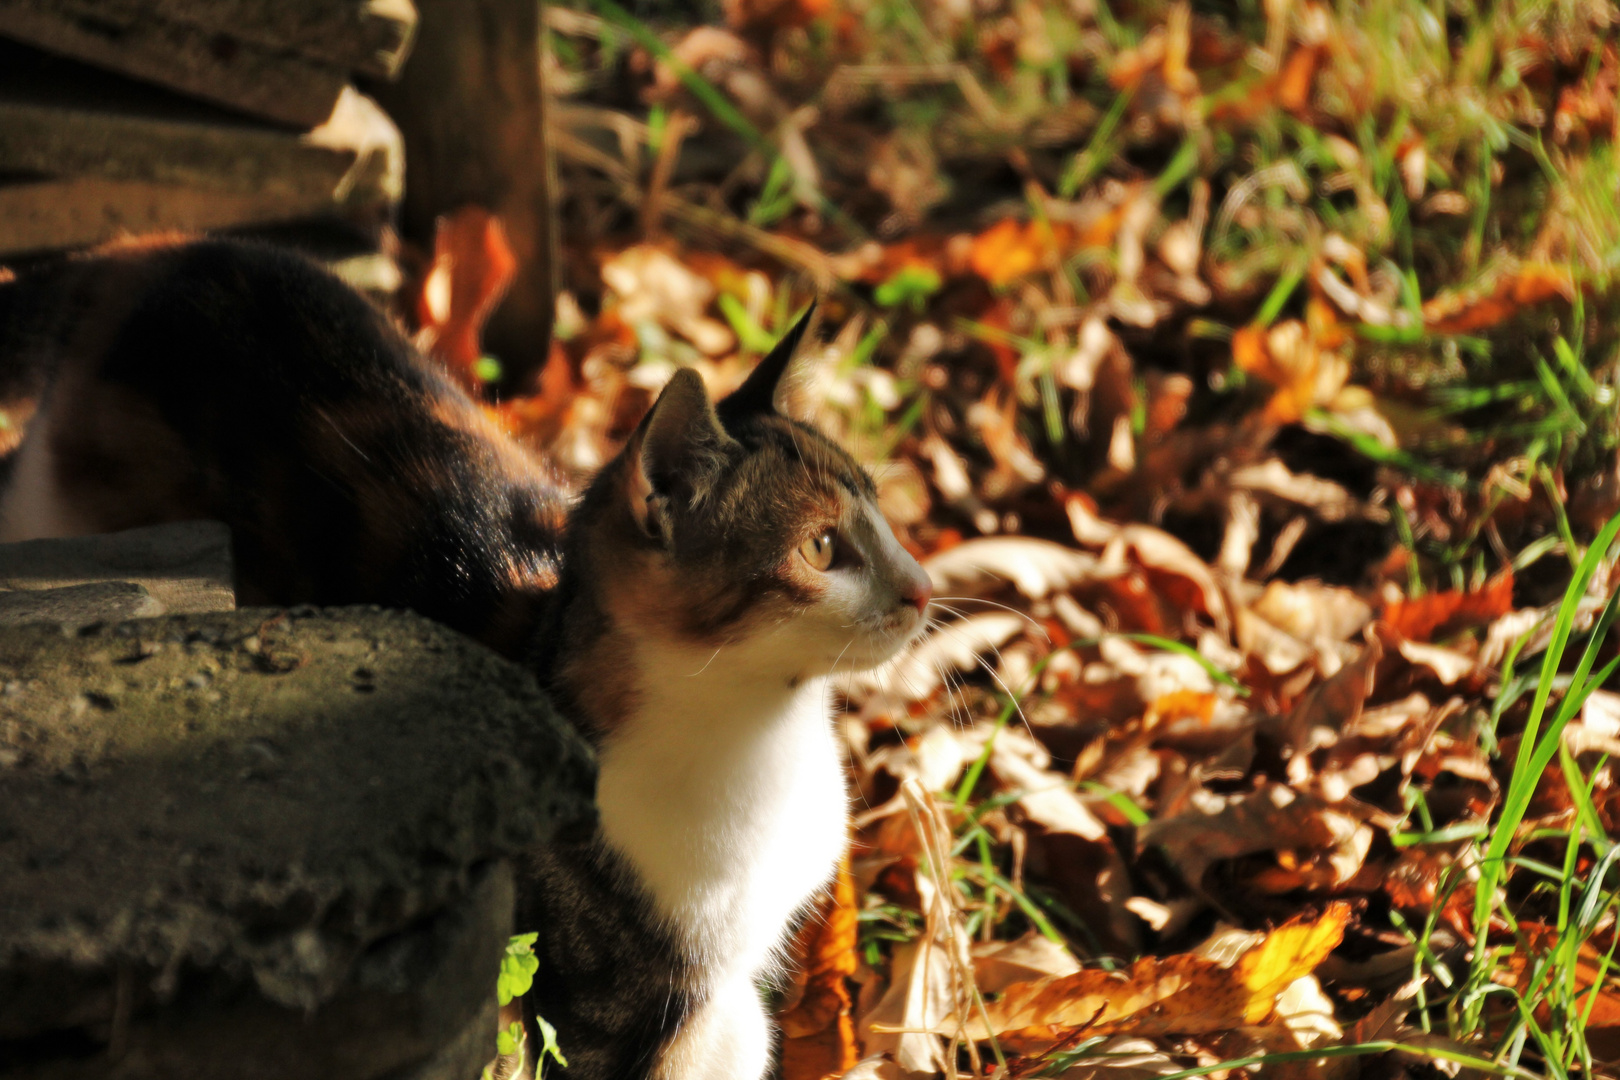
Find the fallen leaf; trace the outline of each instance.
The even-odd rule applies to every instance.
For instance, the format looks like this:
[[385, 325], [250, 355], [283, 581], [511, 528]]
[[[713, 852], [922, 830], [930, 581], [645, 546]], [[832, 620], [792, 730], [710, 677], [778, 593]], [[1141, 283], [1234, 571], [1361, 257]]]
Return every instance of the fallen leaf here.
[[1475, 591], [1453, 590], [1429, 593], [1415, 599], [1400, 598], [1386, 605], [1381, 619], [1407, 640], [1423, 643], [1431, 641], [1441, 629], [1452, 631], [1466, 626], [1484, 624], [1511, 612], [1514, 581], [1512, 571], [1509, 567], [1488, 580], [1482, 589]]
[[1016, 730], [1004, 729], [998, 736], [988, 765], [1007, 791], [1019, 793], [1016, 803], [1028, 818], [1049, 831], [1076, 835], [1092, 841], [1102, 840], [1106, 835], [1106, 828], [1077, 795], [1066, 776], [1049, 770], [1050, 754], [1032, 738]]
[[1218, 631], [1224, 635], [1231, 629], [1226, 599], [1209, 566], [1183, 542], [1161, 529], [1138, 523], [1117, 524], [1098, 517], [1083, 497], [1071, 496], [1064, 502], [1072, 530], [1082, 545], [1104, 545], [1103, 565], [1108, 565], [1112, 551], [1119, 546], [1129, 549], [1139, 564], [1154, 576], [1158, 592], [1177, 606], [1197, 610], [1209, 616]]
[[1127, 969], [1112, 972], [1095, 969], [1013, 985], [985, 1008], [985, 1017], [971, 1016], [966, 1026], [971, 1037], [981, 1040], [994, 1036], [1017, 1051], [1048, 1048], [1076, 1030], [1089, 1036], [1124, 1034], [1151, 1036], [1212, 1034], [1262, 1022], [1274, 1012], [1280, 995], [1296, 980], [1311, 973], [1341, 941], [1351, 913], [1348, 903], [1334, 902], [1316, 920], [1300, 916], [1273, 930], [1229, 966], [1194, 954], [1140, 958]]
[[1259, 495], [1270, 496], [1277, 500], [1309, 508], [1324, 521], [1342, 520], [1357, 510], [1357, 502], [1343, 486], [1311, 475], [1294, 473], [1280, 461], [1274, 458], [1265, 462], [1234, 469], [1226, 479], [1233, 488]]
[[1425, 326], [1430, 332], [1446, 334], [1469, 334], [1498, 325], [1525, 308], [1543, 303], [1557, 296], [1572, 297], [1574, 292], [1573, 280], [1568, 269], [1544, 263], [1527, 263], [1499, 274], [1482, 290], [1460, 290], [1441, 293], [1423, 304], [1422, 311]]
[[947, 1023], [954, 1010], [951, 963], [946, 946], [926, 939], [897, 945], [892, 956], [890, 982], [886, 992], [861, 1021], [860, 1036], [869, 1053], [889, 1053], [905, 1074], [932, 1074], [944, 1072], [944, 1048], [939, 1031], [954, 1035], [957, 1025]]
[[1332, 858], [1334, 875], [1340, 881], [1352, 878], [1366, 852], [1357, 833], [1361, 824], [1313, 795], [1299, 793], [1287, 785], [1272, 782], [1251, 794], [1228, 797], [1213, 796], [1185, 812], [1152, 820], [1138, 830], [1138, 847], [1159, 846], [1191, 887], [1199, 888], [1208, 869], [1218, 861], [1269, 851], [1288, 852], [1305, 856], [1320, 855]]
[[973, 588], [992, 582], [1008, 581], [1027, 598], [1038, 599], [1092, 578], [1097, 574], [1098, 561], [1095, 556], [1045, 540], [1026, 537], [991, 537], [968, 540], [924, 561], [923, 565], [938, 592], [964, 587]]
[[976, 985], [983, 994], [996, 994], [1016, 983], [1075, 974], [1081, 966], [1066, 946], [1054, 941], [1031, 929], [1015, 941], [984, 942], [973, 946], [972, 951]]
[[1336, 738], [1341, 731], [1359, 717], [1363, 705], [1372, 690], [1375, 671], [1384, 651], [1378, 641], [1373, 638], [1353, 661], [1342, 666], [1335, 674], [1312, 687], [1295, 707], [1277, 726], [1279, 736], [1294, 752], [1296, 761], [1303, 761], [1302, 752], [1317, 738], [1316, 729], [1321, 729], [1327, 739]]
[[603, 282], [618, 299], [618, 316], [632, 328], [652, 326], [674, 330], [707, 356], [719, 356], [734, 347], [736, 339], [730, 328], [705, 313], [716, 294], [715, 287], [665, 250], [652, 244], [637, 244], [606, 260], [600, 269]]
[[1252, 325], [1237, 329], [1231, 342], [1233, 361], [1240, 369], [1262, 378], [1276, 388], [1265, 409], [1266, 418], [1279, 424], [1301, 421], [1312, 409], [1330, 403], [1346, 385], [1350, 373], [1348, 360], [1338, 350], [1339, 334], [1330, 314], [1304, 322], [1297, 319], [1282, 320], [1266, 328]]
[[416, 313], [421, 332], [420, 344], [467, 386], [477, 388], [484, 380], [477, 377], [476, 366], [483, 354], [479, 338], [483, 325], [503, 297], [518, 267], [500, 219], [482, 207], [468, 204], [436, 220], [433, 261], [416, 298]]
[[806, 920], [795, 945], [795, 955], [801, 958], [800, 993], [794, 1005], [776, 1016], [783, 1036], [780, 1051], [780, 1074], [783, 1080], [814, 1080], [852, 1068], [860, 1058], [854, 1030], [853, 1003], [847, 981], [857, 969], [857, 900], [847, 856], [833, 883], [832, 896]]
[[1049, 238], [1043, 238], [1033, 222], [1021, 222], [1011, 218], [1002, 220], [974, 238], [969, 264], [975, 272], [993, 285], [1003, 285], [1034, 270], [1050, 257], [1054, 247]]
[[1373, 609], [1350, 589], [1327, 586], [1311, 581], [1292, 583], [1273, 581], [1268, 584], [1260, 596], [1251, 606], [1255, 613], [1300, 641], [1312, 643], [1348, 641], [1371, 621]]

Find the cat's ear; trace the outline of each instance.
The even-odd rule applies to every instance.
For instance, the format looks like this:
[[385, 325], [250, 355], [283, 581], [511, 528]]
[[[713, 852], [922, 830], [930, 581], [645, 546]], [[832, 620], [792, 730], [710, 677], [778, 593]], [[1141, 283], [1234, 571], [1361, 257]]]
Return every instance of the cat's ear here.
[[718, 404], [717, 410], [720, 420], [728, 427], [751, 416], [771, 414], [778, 411], [779, 396], [792, 380], [783, 378], [792, 366], [797, 352], [816, 311], [817, 303], [813, 300], [805, 313], [758, 364], [741, 386]]
[[670, 499], [679, 497], [693, 502], [705, 493], [724, 458], [725, 449], [732, 441], [722, 428], [699, 375], [692, 369], [682, 369], [673, 376], [631, 437], [625, 452], [629, 459], [628, 495], [631, 513], [641, 528], [650, 535], [668, 542]]

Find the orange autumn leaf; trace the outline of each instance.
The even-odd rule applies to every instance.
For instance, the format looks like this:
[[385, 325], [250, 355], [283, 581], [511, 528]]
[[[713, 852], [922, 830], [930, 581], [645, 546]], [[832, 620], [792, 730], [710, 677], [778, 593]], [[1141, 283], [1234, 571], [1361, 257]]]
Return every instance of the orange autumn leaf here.
[[1320, 46], [1307, 46], [1298, 49], [1289, 56], [1277, 78], [1275, 89], [1277, 103], [1286, 110], [1296, 113], [1304, 109], [1309, 101], [1309, 96], [1321, 58], [1322, 50]]
[[1183, 719], [1197, 719], [1205, 723], [1210, 722], [1219, 699], [1216, 694], [1192, 690], [1178, 690], [1160, 696], [1151, 703], [1148, 711], [1160, 724]]
[[1164, 63], [1166, 48], [1165, 35], [1162, 28], [1155, 27], [1137, 46], [1125, 49], [1118, 53], [1110, 66], [1107, 77], [1111, 86], [1120, 90], [1134, 88], [1148, 72], [1160, 67]]
[[1210, 119], [1215, 121], [1249, 123], [1277, 107], [1298, 115], [1305, 110], [1324, 54], [1322, 46], [1302, 46], [1290, 54], [1279, 69], [1256, 84], [1228, 90], [1219, 96], [1211, 108]]
[[1297, 422], [1312, 408], [1333, 400], [1349, 378], [1349, 362], [1334, 348], [1345, 340], [1336, 321], [1325, 306], [1308, 307], [1308, 320], [1288, 319], [1264, 328], [1252, 325], [1237, 329], [1231, 343], [1233, 362], [1242, 370], [1263, 379], [1276, 389], [1266, 405], [1265, 416], [1275, 423]]
[[1337, 901], [1328, 905], [1322, 916], [1314, 921], [1298, 916], [1272, 931], [1258, 946], [1243, 955], [1233, 969], [1250, 995], [1245, 1015], [1245, 1023], [1258, 1024], [1269, 1015], [1279, 995], [1295, 980], [1315, 970], [1340, 943], [1351, 915], [1349, 903]]
[[1473, 592], [1453, 590], [1427, 594], [1419, 598], [1395, 600], [1385, 608], [1382, 620], [1409, 641], [1430, 642], [1436, 632], [1444, 627], [1483, 623], [1507, 614], [1512, 610], [1513, 576], [1511, 569], [1506, 569], [1489, 580], [1482, 589]]
[[983, 1040], [993, 1036], [1019, 1052], [1044, 1049], [1083, 1029], [1090, 1036], [1125, 1034], [1148, 1036], [1211, 1034], [1260, 1023], [1272, 1013], [1279, 995], [1295, 980], [1313, 971], [1341, 941], [1352, 911], [1347, 903], [1333, 902], [1316, 920], [1300, 916], [1276, 928], [1229, 967], [1201, 956], [1184, 954], [1164, 958], [1142, 957], [1124, 971], [1083, 970], [1074, 974], [1015, 984], [967, 1025], [972, 1037]]
[[[1581, 943], [1576, 954], [1573, 977], [1578, 1005], [1583, 1010], [1591, 1008], [1586, 1024], [1589, 1029], [1620, 1029], [1620, 983], [1606, 945], [1599, 939], [1589, 939]], [[1536, 980], [1536, 973], [1530, 959], [1551, 951], [1559, 945], [1559, 933], [1556, 927], [1542, 923], [1523, 922], [1518, 925], [1528, 945], [1527, 950], [1511, 952], [1502, 961], [1521, 993], [1529, 993]], [[1544, 1025], [1552, 1019], [1546, 1002], [1540, 1002], [1534, 1013]]]
[[997, 223], [974, 239], [970, 257], [970, 265], [975, 272], [995, 286], [1004, 284], [1034, 270], [1042, 261], [1039, 241], [1030, 223], [1022, 223], [1010, 218]]
[[1231, 342], [1233, 362], [1238, 368], [1246, 373], [1264, 375], [1271, 370], [1270, 358], [1266, 349], [1264, 328], [1252, 324], [1238, 328], [1234, 333]]
[[473, 369], [482, 354], [479, 337], [483, 326], [505, 293], [518, 267], [500, 219], [480, 206], [467, 205], [437, 220], [433, 261], [416, 299], [418, 321], [423, 329], [426, 349], [469, 387], [479, 384]]
[[967, 268], [993, 285], [1003, 285], [1075, 251], [1112, 244], [1131, 205], [1131, 199], [1126, 199], [1083, 222], [1004, 219], [971, 239], [967, 249]]
[[802, 959], [803, 990], [797, 1001], [777, 1016], [783, 1034], [780, 1075], [785, 1080], [820, 1080], [825, 1076], [842, 1074], [859, 1060], [860, 1054], [855, 1037], [852, 1000], [847, 981], [857, 971], [857, 904], [853, 877], [846, 857], [834, 882], [832, 895], [820, 910], [804, 923], [794, 950]]
[[1510, 318], [1526, 307], [1541, 303], [1558, 296], [1571, 297], [1575, 288], [1568, 269], [1543, 263], [1529, 263], [1499, 277], [1487, 291], [1456, 291], [1441, 293], [1423, 304], [1422, 313], [1426, 328], [1434, 333], [1463, 334], [1493, 327]]

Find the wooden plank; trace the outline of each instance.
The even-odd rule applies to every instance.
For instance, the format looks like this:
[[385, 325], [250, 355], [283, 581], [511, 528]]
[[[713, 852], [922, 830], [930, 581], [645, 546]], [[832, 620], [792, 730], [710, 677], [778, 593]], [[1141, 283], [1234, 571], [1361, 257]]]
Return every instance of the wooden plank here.
[[330, 197], [356, 163], [356, 151], [309, 144], [297, 134], [238, 125], [196, 123], [75, 108], [0, 100], [0, 171], [38, 173], [51, 176], [94, 175], [109, 179], [138, 181], [299, 201]]
[[153, 17], [169, 22], [193, 26], [272, 49], [290, 51], [348, 69], [392, 78], [408, 53], [418, 18], [411, 0], [69, 0], [64, 6], [126, 26]]
[[145, 182], [108, 180], [95, 176], [0, 185], [0, 256], [98, 244], [123, 236], [162, 231], [198, 232], [244, 224], [292, 219], [320, 212], [329, 205], [300, 204], [248, 194], [210, 192]]
[[196, 231], [340, 215], [381, 224], [401, 195], [404, 156], [396, 128], [372, 101], [349, 88], [327, 124], [304, 136], [129, 117], [101, 117], [15, 104], [9, 113], [0, 105], [0, 169], [27, 157], [30, 135], [56, 124], [68, 136], [89, 136], [89, 142], [48, 143], [41, 164], [80, 165], [97, 173], [0, 185], [0, 255], [98, 244], [125, 235], [167, 230]]
[[127, 22], [107, 17], [100, 4], [76, 0], [0, 0], [0, 34], [35, 46], [299, 128], [315, 127], [326, 120], [348, 80], [342, 67], [187, 24], [149, 17]]

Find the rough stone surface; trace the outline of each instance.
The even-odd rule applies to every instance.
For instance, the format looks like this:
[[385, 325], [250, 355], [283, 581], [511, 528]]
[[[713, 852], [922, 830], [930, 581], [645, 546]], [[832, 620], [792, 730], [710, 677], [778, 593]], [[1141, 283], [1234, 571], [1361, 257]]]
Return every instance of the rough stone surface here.
[[132, 583], [143, 587], [171, 614], [234, 610], [235, 604], [229, 528], [220, 522], [196, 521], [161, 525], [101, 535], [0, 544], [0, 590], [40, 590], [111, 581]]
[[165, 607], [144, 587], [136, 583], [108, 581], [50, 589], [0, 592], [0, 627], [49, 622], [75, 628], [100, 622], [116, 622], [165, 614]]
[[431, 1078], [474, 1075], [492, 1046], [493, 1024], [485, 1014], [511, 916], [510, 874], [503, 859], [553, 833], [592, 821], [590, 754], [527, 673], [461, 636], [411, 614], [362, 609], [259, 610], [139, 620], [73, 633], [45, 625], [0, 631], [0, 1073], [31, 1077]]

